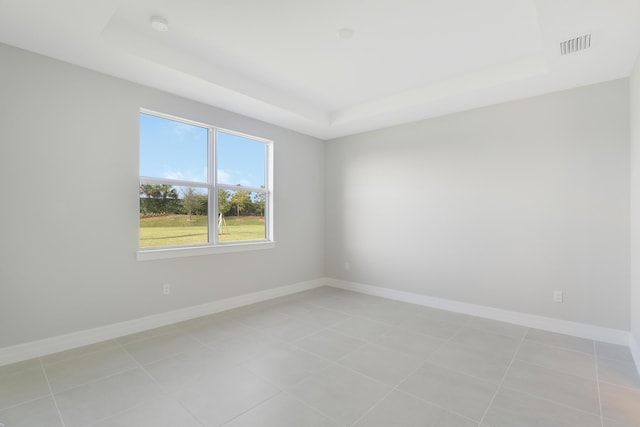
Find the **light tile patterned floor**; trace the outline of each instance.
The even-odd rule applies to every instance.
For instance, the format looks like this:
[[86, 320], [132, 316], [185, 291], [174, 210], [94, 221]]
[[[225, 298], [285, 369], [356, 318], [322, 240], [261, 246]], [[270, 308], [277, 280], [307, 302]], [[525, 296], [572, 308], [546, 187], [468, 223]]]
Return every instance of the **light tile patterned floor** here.
[[12, 365], [0, 367], [0, 422], [7, 427], [133, 427], [218, 426], [241, 427], [429, 427], [627, 427], [640, 426], [640, 378], [627, 348], [334, 289], [322, 288]]

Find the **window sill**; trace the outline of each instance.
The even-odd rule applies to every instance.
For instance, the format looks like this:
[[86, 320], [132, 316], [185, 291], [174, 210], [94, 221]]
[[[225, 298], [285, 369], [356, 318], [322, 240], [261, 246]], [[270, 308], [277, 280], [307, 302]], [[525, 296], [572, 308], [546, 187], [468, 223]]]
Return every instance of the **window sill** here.
[[271, 241], [262, 241], [260, 242], [247, 242], [227, 244], [223, 244], [215, 246], [205, 246], [187, 247], [152, 249], [154, 248], [144, 249], [137, 250], [137, 260], [142, 261], [198, 256], [226, 253], [240, 252], [270, 249], [275, 248], [275, 242]]

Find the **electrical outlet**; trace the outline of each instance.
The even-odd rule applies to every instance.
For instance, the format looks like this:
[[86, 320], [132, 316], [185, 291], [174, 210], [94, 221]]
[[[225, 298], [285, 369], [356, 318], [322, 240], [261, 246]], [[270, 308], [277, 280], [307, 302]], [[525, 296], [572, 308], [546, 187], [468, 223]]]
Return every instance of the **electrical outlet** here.
[[554, 291], [553, 296], [553, 301], [557, 303], [562, 303], [564, 299], [564, 293], [561, 291]]
[[349, 269], [350, 271], [350, 263], [347, 261], [345, 261], [344, 265], [344, 269], [348, 271]]
[[165, 295], [169, 295], [171, 291], [171, 285], [168, 283], [167, 283], [163, 285], [163, 294]]

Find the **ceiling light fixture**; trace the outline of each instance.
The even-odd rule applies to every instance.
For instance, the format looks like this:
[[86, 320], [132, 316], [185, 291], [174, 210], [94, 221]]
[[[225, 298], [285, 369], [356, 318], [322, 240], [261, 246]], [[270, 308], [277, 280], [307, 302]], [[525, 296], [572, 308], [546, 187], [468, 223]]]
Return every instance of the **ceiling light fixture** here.
[[338, 30], [337, 35], [339, 39], [344, 40], [352, 38], [354, 35], [354, 30], [350, 28], [342, 28]]
[[165, 32], [168, 31], [169, 27], [168, 22], [167, 20], [159, 16], [153, 16], [150, 18], [151, 26], [154, 30], [161, 32]]

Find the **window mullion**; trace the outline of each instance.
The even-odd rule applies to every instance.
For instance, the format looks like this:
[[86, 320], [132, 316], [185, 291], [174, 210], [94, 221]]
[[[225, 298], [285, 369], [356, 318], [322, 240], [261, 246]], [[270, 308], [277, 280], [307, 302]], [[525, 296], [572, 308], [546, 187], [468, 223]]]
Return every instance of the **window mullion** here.
[[209, 164], [208, 173], [208, 182], [210, 187], [209, 208], [209, 242], [214, 245], [218, 245], [218, 237], [219, 233], [218, 226], [218, 200], [217, 177], [216, 134], [215, 128], [209, 128], [208, 133], [208, 160]]

